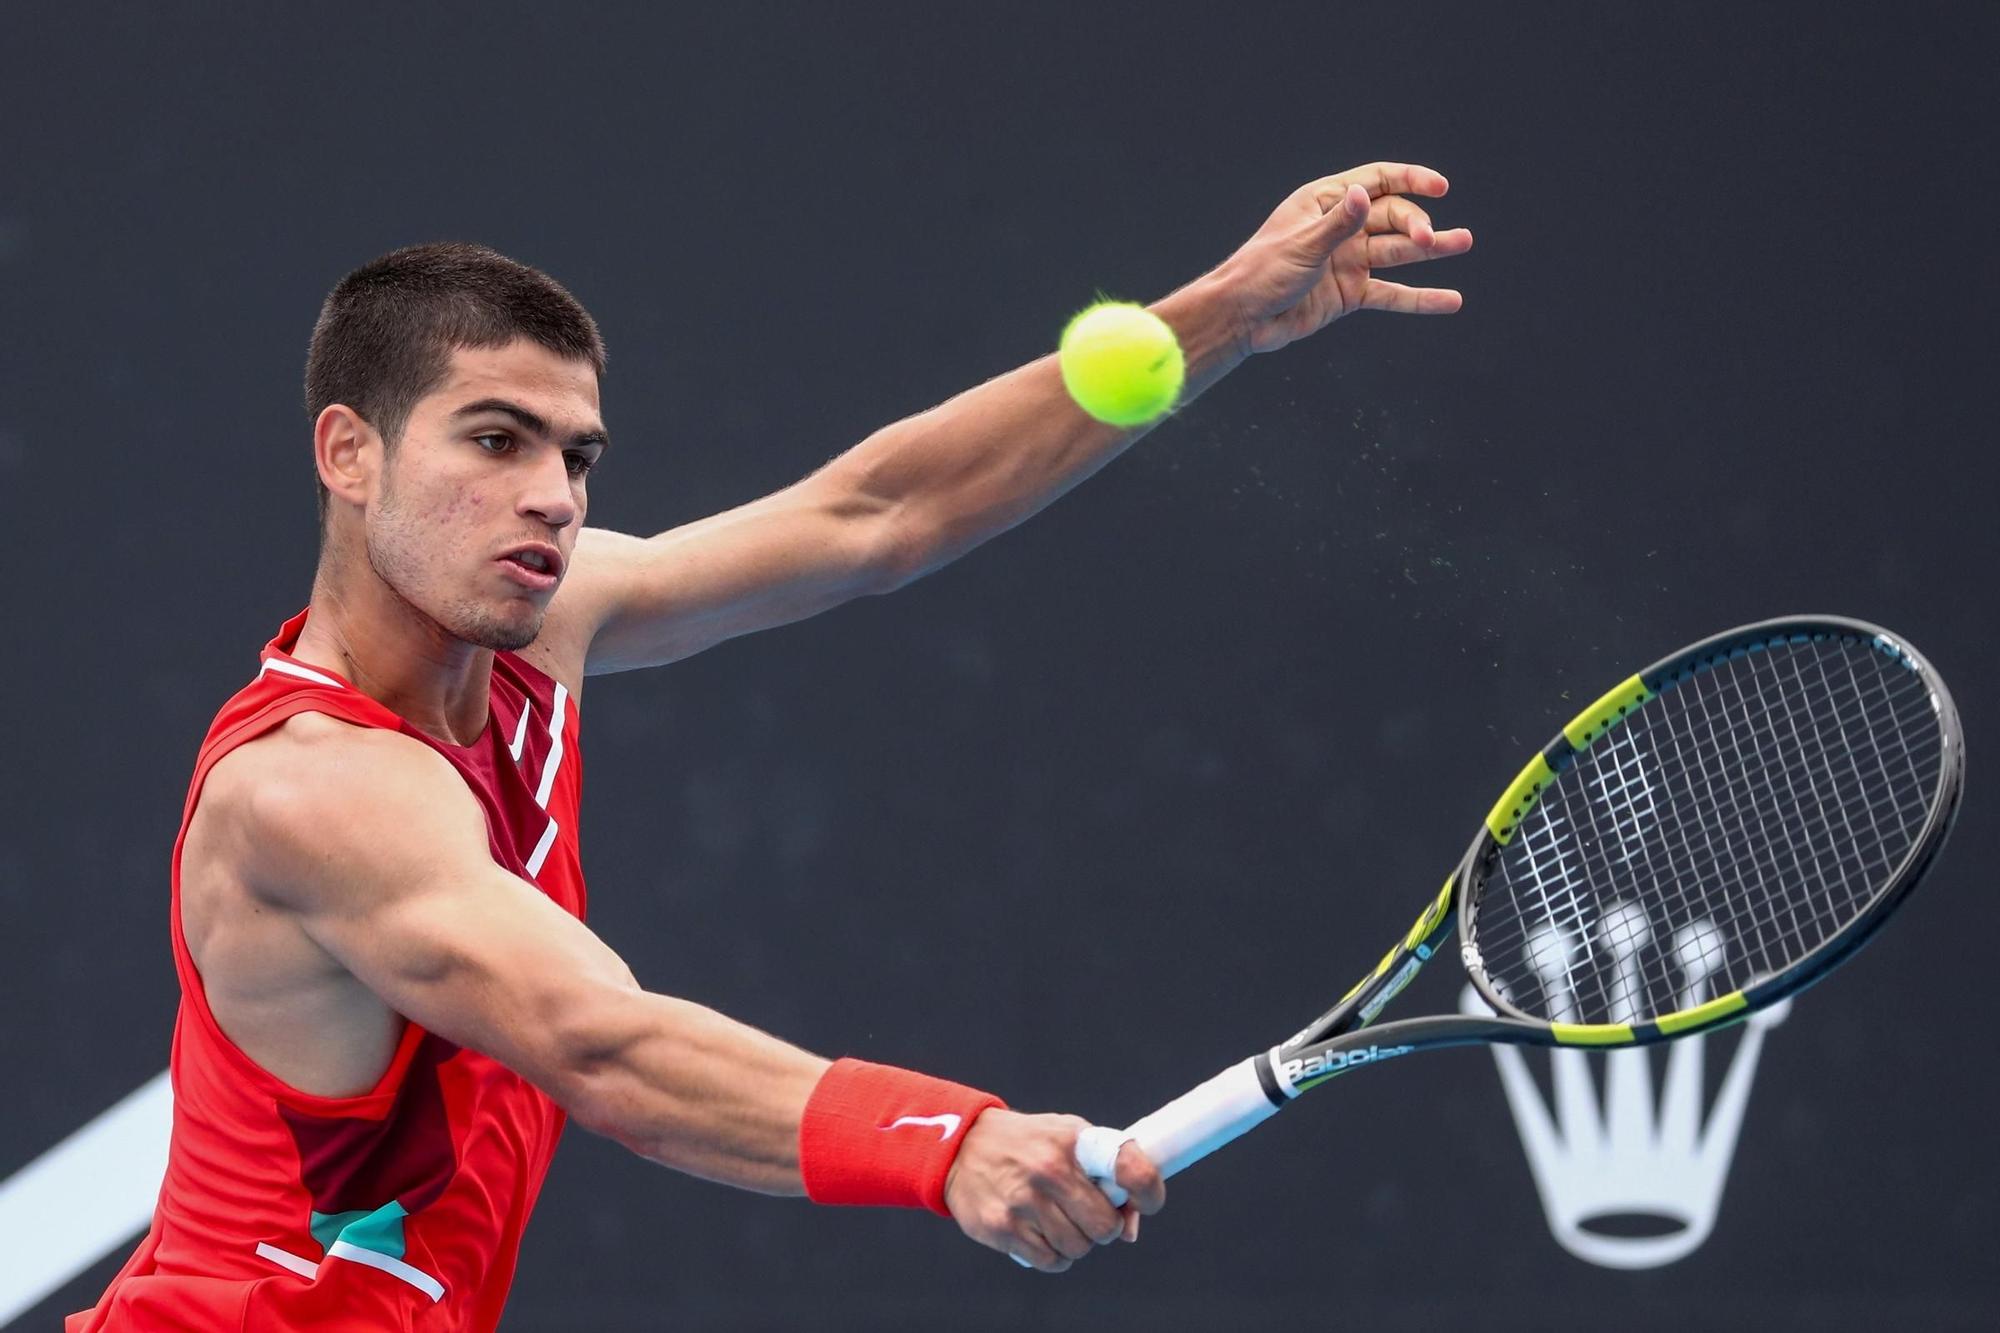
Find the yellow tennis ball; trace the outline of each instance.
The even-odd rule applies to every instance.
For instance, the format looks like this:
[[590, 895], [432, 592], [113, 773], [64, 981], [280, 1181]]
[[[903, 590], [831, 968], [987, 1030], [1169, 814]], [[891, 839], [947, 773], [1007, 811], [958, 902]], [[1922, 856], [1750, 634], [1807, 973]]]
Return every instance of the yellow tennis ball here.
[[1073, 399], [1090, 416], [1108, 424], [1129, 427], [1151, 423], [1173, 407], [1185, 380], [1184, 353], [1172, 329], [1160, 318], [1137, 303], [1101, 302], [1082, 311], [1066, 326], [1060, 342], [1059, 363], [1064, 384]]

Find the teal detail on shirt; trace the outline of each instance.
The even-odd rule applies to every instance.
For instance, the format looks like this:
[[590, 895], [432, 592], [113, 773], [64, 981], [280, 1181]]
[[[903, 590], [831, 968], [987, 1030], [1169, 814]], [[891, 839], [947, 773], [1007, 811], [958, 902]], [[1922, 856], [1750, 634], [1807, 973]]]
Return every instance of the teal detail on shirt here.
[[338, 1240], [380, 1254], [399, 1259], [405, 1256], [403, 1219], [408, 1215], [399, 1202], [393, 1201], [373, 1211], [355, 1210], [332, 1214], [311, 1212], [310, 1231], [325, 1252]]

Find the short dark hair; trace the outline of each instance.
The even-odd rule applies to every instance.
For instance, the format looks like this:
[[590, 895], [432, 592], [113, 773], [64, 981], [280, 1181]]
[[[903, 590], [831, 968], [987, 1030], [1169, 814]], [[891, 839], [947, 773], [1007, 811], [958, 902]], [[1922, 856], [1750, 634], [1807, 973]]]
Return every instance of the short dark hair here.
[[[549, 275], [475, 243], [441, 242], [403, 247], [364, 264], [344, 277], [326, 297], [312, 333], [304, 381], [305, 406], [311, 422], [331, 403], [345, 403], [373, 425], [390, 448], [397, 442], [416, 403], [444, 381], [453, 349], [495, 347], [526, 337], [564, 358], [587, 360], [601, 378], [607, 352], [595, 321], [576, 298]], [[321, 482], [318, 507], [323, 524], [329, 496]]]

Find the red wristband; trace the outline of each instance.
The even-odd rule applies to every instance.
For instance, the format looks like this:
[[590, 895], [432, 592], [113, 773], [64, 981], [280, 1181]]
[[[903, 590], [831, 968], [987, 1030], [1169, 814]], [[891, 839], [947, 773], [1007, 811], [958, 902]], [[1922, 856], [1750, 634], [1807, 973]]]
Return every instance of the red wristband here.
[[817, 1203], [922, 1207], [948, 1217], [943, 1195], [948, 1172], [974, 1120], [987, 1109], [1006, 1105], [999, 1097], [969, 1087], [899, 1068], [843, 1058], [827, 1069], [810, 1096], [800, 1126], [800, 1167], [808, 1197]]

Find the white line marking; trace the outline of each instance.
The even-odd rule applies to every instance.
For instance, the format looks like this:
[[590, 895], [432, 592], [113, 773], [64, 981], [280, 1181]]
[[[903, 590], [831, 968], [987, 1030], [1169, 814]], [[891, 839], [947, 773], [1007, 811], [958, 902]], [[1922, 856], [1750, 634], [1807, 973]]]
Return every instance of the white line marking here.
[[362, 1264], [390, 1274], [424, 1292], [435, 1303], [443, 1297], [445, 1289], [439, 1281], [430, 1275], [398, 1259], [356, 1246], [337, 1239], [327, 1251], [328, 1259], [341, 1259]]
[[335, 688], [345, 688], [337, 679], [308, 668], [274, 658], [265, 660], [260, 668], [259, 675], [274, 671]]
[[545, 762], [535, 799], [538, 806], [547, 809], [552, 785], [564, 753], [563, 727], [568, 695], [567, 688], [558, 683], [554, 691], [550, 723], [551, 748]]
[[537, 876], [556, 840], [559, 825], [555, 817], [551, 816], [539, 841], [525, 864], [527, 872], [531, 878]]
[[522, 711], [515, 734], [509, 744], [510, 757], [518, 763], [522, 754], [527, 727], [532, 710], [532, 700], [524, 698]]
[[264, 1242], [259, 1242], [255, 1248], [257, 1255], [309, 1280], [316, 1279], [319, 1265], [314, 1262]]
[[941, 1131], [940, 1142], [948, 1141], [958, 1132], [962, 1117], [955, 1113], [945, 1113], [940, 1115], [922, 1116], [905, 1115], [881, 1128], [886, 1131], [908, 1126], [937, 1128]]
[[0, 1184], [0, 1314], [0, 1328], [150, 1225], [166, 1165], [172, 1117], [170, 1078], [164, 1070]]

